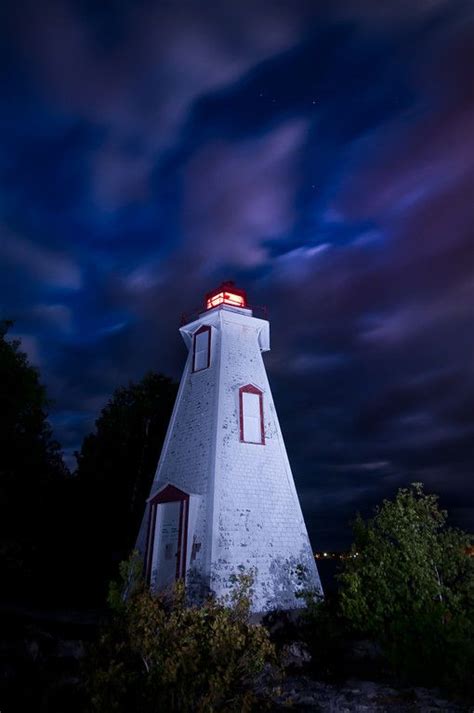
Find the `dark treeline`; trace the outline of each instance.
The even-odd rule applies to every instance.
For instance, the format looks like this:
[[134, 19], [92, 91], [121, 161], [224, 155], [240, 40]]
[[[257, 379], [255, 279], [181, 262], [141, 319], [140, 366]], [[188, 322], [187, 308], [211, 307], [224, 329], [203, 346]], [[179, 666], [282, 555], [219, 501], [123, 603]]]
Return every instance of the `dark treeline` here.
[[77, 469], [73, 474], [64, 466], [60, 445], [54, 438], [48, 419], [49, 401], [38, 370], [30, 364], [18, 340], [8, 339], [9, 322], [2, 322], [0, 328], [0, 411], [2, 415], [0, 434], [0, 565], [3, 577], [2, 598], [7, 601], [60, 607], [101, 605], [105, 600], [108, 582], [116, 574], [118, 563], [127, 557], [134, 543], [176, 395], [177, 386], [170, 378], [150, 372], [141, 382], [117, 389], [97, 420], [94, 432], [85, 438], [77, 458]]

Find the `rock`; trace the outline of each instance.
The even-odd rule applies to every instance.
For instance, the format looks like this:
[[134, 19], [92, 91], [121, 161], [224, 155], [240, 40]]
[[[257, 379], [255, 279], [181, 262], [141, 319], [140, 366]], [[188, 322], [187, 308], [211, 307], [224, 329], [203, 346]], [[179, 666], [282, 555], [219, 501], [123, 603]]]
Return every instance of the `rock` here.
[[363, 639], [365, 640], [360, 640], [353, 643], [350, 649], [350, 654], [354, 660], [362, 660], [364, 659], [373, 661], [382, 658], [383, 654], [382, 650], [379, 644], [378, 644], [373, 641]]
[[286, 668], [290, 667], [301, 668], [307, 665], [311, 660], [311, 656], [305, 645], [301, 642], [292, 642], [292, 643], [284, 647], [282, 651], [282, 659], [283, 667]]
[[307, 695], [297, 699], [297, 702], [302, 705], [313, 705], [317, 702], [316, 701], [315, 697], [312, 695]]
[[297, 710], [309, 710], [324, 713], [415, 713], [460, 713], [463, 709], [455, 703], [440, 699], [439, 691], [420, 688], [395, 688], [379, 682], [353, 679], [341, 685], [313, 680], [304, 676], [294, 676], [283, 682], [279, 696], [273, 699], [276, 706], [275, 711], [282, 711], [292, 706]]

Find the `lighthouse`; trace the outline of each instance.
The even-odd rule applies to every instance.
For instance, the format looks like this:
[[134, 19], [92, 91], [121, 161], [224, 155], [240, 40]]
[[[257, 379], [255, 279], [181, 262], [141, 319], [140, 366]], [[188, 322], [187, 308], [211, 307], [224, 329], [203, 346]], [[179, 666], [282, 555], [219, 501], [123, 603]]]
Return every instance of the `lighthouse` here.
[[183, 578], [191, 601], [199, 602], [210, 592], [220, 597], [230, 592], [234, 575], [250, 571], [254, 578], [253, 610], [258, 613], [275, 609], [295, 609], [303, 604], [297, 594], [302, 585], [298, 572], [305, 572], [304, 586], [322, 593], [320, 581], [299, 502], [262, 355], [270, 349], [269, 323], [248, 304], [246, 292], [228, 281], [207, 294], [201, 309], [179, 329], [189, 352], [137, 541], [137, 547], [143, 558], [146, 579], [154, 591], [164, 590]]

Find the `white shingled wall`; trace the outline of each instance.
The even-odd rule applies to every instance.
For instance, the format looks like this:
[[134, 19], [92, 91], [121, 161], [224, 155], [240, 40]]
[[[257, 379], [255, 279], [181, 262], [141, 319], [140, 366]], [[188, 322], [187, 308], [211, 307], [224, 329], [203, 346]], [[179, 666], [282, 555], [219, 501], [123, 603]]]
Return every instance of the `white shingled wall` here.
[[[191, 591], [196, 592], [196, 582], [211, 588], [217, 595], [228, 593], [230, 576], [243, 569], [256, 571], [254, 611], [262, 611], [273, 608], [292, 608], [301, 605], [301, 600], [295, 598], [296, 582], [294, 570], [299, 563], [307, 568], [310, 584], [320, 589], [320, 583], [295, 488], [261, 353], [269, 348], [268, 322], [252, 317], [250, 311], [222, 306], [203, 314], [197, 321], [181, 329], [190, 351], [154, 483], [152, 493], [168, 482], [185, 491], [201, 496], [194, 533], [189, 536], [200, 545], [188, 575]], [[240, 443], [239, 388], [250, 383], [263, 391], [265, 444]], [[192, 374], [192, 334], [203, 324], [212, 325], [210, 367]], [[138, 543], [140, 550], [145, 548], [146, 512]]]
[[[200, 496], [198, 511], [195, 517], [194, 530], [190, 533], [189, 550], [195, 541], [201, 546], [191, 566], [199, 571], [200, 582], [204, 587], [209, 586], [210, 558], [210, 543], [215, 442], [218, 368], [219, 354], [217, 346], [216, 332], [213, 328], [211, 336], [211, 356], [209, 368], [192, 373], [192, 347], [189, 351], [172, 415], [152, 487], [150, 497], [165, 484], [169, 483], [189, 493]], [[148, 506], [145, 512], [136, 546], [144, 556], [146, 544], [146, 532], [148, 525]], [[194, 325], [193, 331], [201, 326], [200, 322]]]
[[[223, 311], [221, 315], [222, 332], [221, 357], [220, 405], [216, 460], [215, 495], [213, 526], [212, 576], [215, 588], [227, 589], [228, 575], [240, 567], [256, 569], [255, 594], [255, 608], [259, 611], [272, 607], [291, 608], [300, 605], [302, 600], [295, 600], [295, 579], [292, 572], [297, 564], [304, 564], [308, 569], [313, 585], [319, 587], [319, 581], [274, 405], [258, 339], [262, 321]], [[263, 391], [265, 445], [240, 442], [239, 405], [239, 388], [249, 383]]]

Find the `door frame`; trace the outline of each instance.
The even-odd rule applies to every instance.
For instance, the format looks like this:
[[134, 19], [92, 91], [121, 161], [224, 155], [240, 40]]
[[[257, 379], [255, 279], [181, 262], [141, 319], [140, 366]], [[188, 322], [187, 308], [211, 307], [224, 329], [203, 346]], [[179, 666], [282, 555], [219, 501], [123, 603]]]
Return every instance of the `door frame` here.
[[180, 506], [178, 540], [178, 549], [176, 561], [176, 571], [175, 580], [184, 579], [186, 574], [187, 550], [189, 506], [189, 494], [170, 484], [168, 484], [149, 499], [149, 513], [145, 563], [145, 577], [148, 584], [151, 584], [151, 572], [153, 557], [153, 553], [155, 542], [156, 522], [159, 504], [172, 502], [179, 502]]

